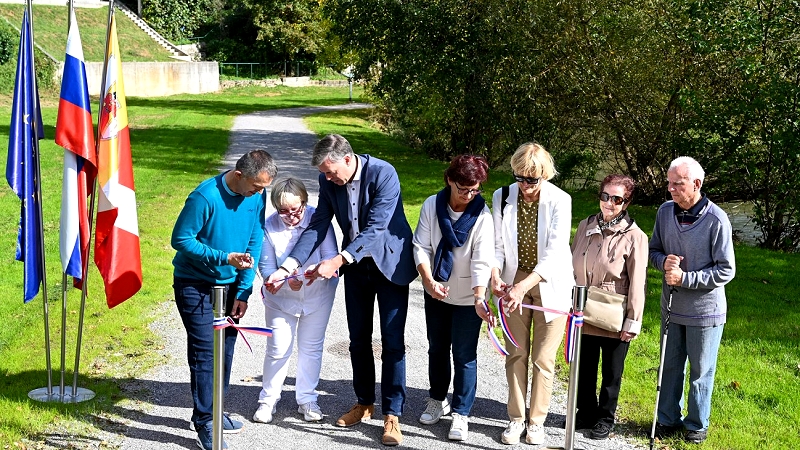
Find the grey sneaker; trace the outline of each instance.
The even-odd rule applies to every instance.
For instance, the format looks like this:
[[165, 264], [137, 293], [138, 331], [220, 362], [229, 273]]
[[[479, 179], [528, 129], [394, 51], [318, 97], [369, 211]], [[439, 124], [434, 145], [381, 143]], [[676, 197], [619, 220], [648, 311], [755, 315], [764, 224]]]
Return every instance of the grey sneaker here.
[[451, 408], [447, 399], [439, 401], [429, 398], [427, 401], [427, 405], [425, 410], [419, 418], [419, 422], [420, 422], [426, 425], [432, 425], [437, 423], [443, 415], [450, 413]]
[[467, 440], [468, 436], [468, 416], [464, 416], [457, 413], [452, 413], [452, 421], [448, 436], [448, 439], [458, 441], [463, 441]]
[[298, 406], [298, 413], [303, 414], [305, 421], [309, 422], [318, 421], [323, 418], [323, 414], [317, 402], [313, 401], [302, 404]]
[[542, 425], [530, 424], [527, 428], [526, 439], [526, 443], [534, 445], [540, 445], [544, 443], [545, 437], [544, 429]]
[[501, 442], [505, 444], [511, 445], [516, 444], [520, 442], [520, 438], [522, 434], [525, 430], [525, 426], [524, 422], [509, 421], [508, 425], [501, 435]]

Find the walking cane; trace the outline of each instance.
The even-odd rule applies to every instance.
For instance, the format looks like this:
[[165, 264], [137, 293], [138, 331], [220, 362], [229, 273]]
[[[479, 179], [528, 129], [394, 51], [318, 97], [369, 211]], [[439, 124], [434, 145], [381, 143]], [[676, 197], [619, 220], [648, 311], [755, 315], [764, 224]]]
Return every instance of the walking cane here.
[[668, 336], [668, 331], [670, 323], [671, 305], [675, 288], [671, 286], [669, 296], [667, 307], [667, 312], [664, 331], [662, 338], [660, 357], [657, 380], [657, 390], [654, 411], [654, 415], [649, 444], [649, 449], [653, 450], [656, 426], [658, 417], [658, 409], [662, 379], [666, 348]]

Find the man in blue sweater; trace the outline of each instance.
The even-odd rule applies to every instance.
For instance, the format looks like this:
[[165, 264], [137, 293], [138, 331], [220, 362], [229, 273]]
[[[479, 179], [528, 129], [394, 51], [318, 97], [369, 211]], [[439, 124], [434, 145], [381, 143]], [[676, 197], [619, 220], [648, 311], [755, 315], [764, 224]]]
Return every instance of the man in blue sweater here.
[[[234, 169], [204, 181], [189, 195], [174, 227], [171, 242], [177, 252], [173, 260], [176, 305], [187, 333], [187, 355], [191, 378], [190, 383], [194, 405], [192, 420], [198, 435], [197, 442], [202, 449], [212, 450], [213, 376], [213, 330], [214, 308], [211, 297], [214, 286], [225, 286], [225, 314], [238, 321], [246, 312], [254, 277], [254, 263], [260, 256], [264, 225], [265, 189], [277, 175], [277, 167], [270, 154], [262, 150], [255, 150], [244, 155], [238, 160]], [[229, 327], [225, 331], [225, 369], [224, 390], [228, 389], [237, 331]], [[223, 426], [225, 433], [238, 433], [243, 424], [225, 415]]]
[[[691, 443], [701, 443], [706, 439], [711, 409], [711, 400], [718, 353], [727, 313], [725, 286], [735, 276], [735, 264], [731, 225], [726, 213], [701, 193], [704, 171], [697, 161], [689, 157], [679, 157], [672, 162], [668, 170], [668, 190], [674, 200], [664, 203], [658, 210], [653, 233], [649, 246], [650, 264], [664, 272], [661, 301], [662, 321], [662, 335], [667, 313], [670, 318], [659, 401], [656, 435], [662, 438], [685, 431], [685, 440]], [[690, 366], [687, 415], [681, 418], [687, 358]], [[671, 309], [667, 310], [671, 297]]]

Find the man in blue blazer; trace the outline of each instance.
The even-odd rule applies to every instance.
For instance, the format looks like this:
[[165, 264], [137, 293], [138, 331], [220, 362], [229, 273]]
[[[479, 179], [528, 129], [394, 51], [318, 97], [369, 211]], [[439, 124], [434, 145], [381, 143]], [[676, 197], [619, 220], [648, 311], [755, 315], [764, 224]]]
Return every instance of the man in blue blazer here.
[[327, 135], [316, 144], [312, 156], [312, 164], [319, 169], [319, 202], [309, 225], [282, 266], [266, 280], [269, 290], [274, 292], [280, 288], [284, 279], [303, 263], [324, 239], [334, 216], [343, 232], [342, 250], [337, 256], [319, 263], [307, 278], [331, 278], [339, 272], [344, 275], [345, 299], [348, 322], [353, 380], [357, 403], [335, 423], [339, 426], [350, 427], [371, 416], [374, 411], [375, 393], [375, 368], [372, 344], [374, 304], [377, 297], [382, 339], [382, 355], [381, 391], [384, 420], [383, 445], [398, 445], [403, 441], [398, 419], [402, 414], [406, 393], [404, 330], [408, 308], [409, 284], [417, 276], [412, 253], [412, 232], [404, 213], [399, 180], [395, 169], [388, 162], [366, 155], [355, 155], [347, 139], [339, 135]]

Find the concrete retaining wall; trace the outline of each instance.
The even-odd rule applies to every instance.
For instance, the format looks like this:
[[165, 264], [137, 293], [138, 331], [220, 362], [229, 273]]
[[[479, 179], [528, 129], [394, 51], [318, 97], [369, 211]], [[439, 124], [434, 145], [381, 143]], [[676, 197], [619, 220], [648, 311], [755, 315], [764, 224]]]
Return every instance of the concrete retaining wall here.
[[[195, 94], [211, 92], [220, 90], [218, 62], [123, 62], [122, 68], [125, 91], [126, 96], [153, 97], [187, 93]], [[102, 77], [103, 63], [86, 63], [88, 89], [91, 95], [100, 95]]]

